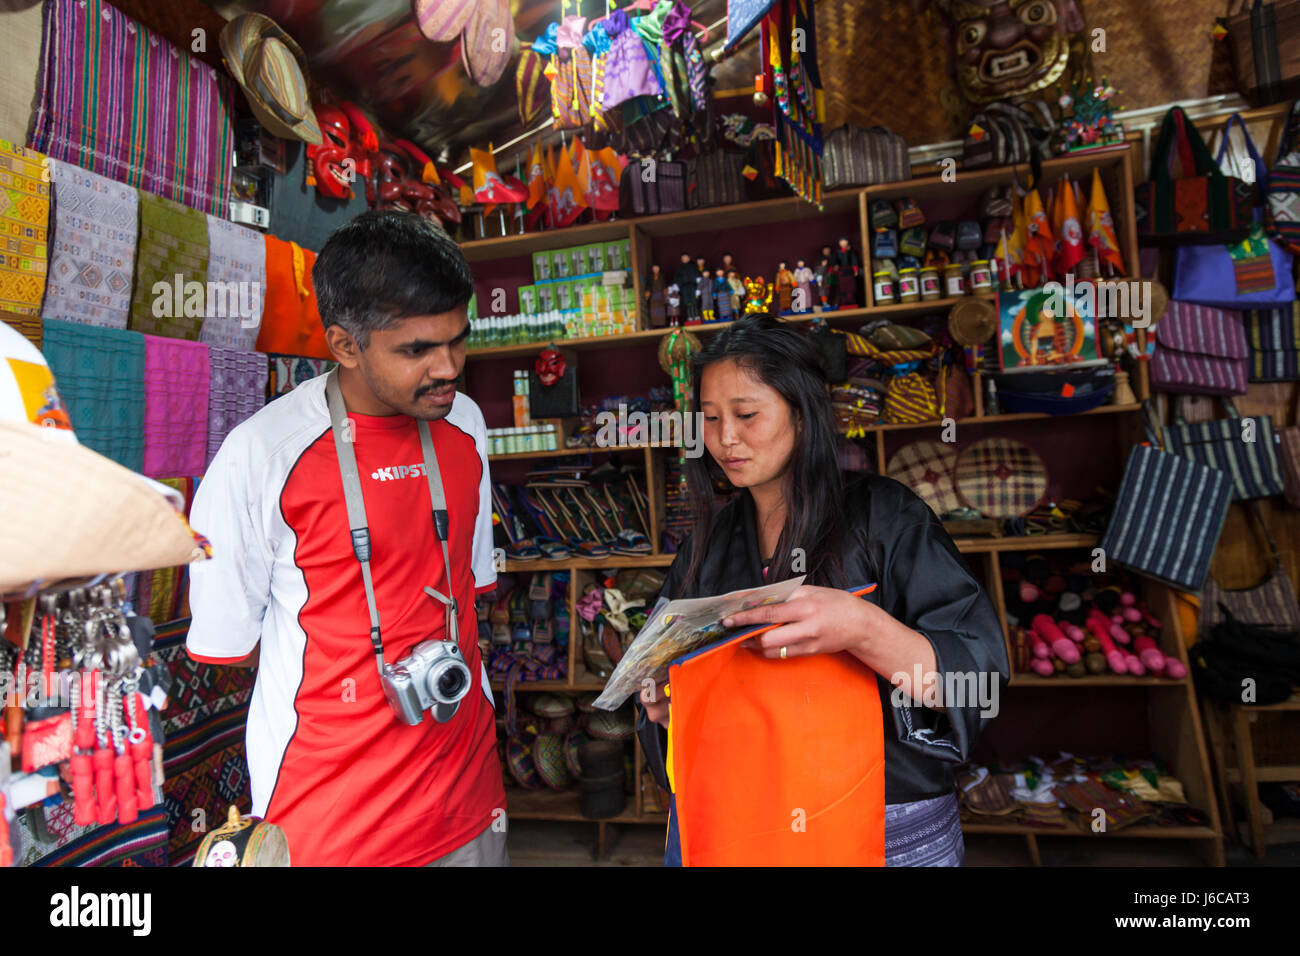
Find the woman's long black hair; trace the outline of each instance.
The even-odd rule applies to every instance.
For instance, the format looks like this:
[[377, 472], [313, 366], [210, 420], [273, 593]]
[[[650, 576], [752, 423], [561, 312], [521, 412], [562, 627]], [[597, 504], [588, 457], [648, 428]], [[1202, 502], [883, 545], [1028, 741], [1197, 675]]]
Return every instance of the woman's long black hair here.
[[[700, 386], [704, 368], [731, 359], [761, 382], [777, 391], [790, 407], [797, 433], [784, 484], [786, 516], [766, 579], [769, 584], [804, 573], [809, 584], [844, 587], [839, 542], [846, 522], [837, 444], [824, 373], [817, 348], [806, 335], [766, 314], [741, 318], [715, 336], [692, 360], [692, 413], [700, 413]], [[724, 474], [709, 453], [687, 460], [686, 471], [694, 518], [690, 559], [684, 584], [695, 591], [716, 515], [714, 482]], [[801, 571], [794, 568], [794, 549], [802, 549], [804, 559]]]

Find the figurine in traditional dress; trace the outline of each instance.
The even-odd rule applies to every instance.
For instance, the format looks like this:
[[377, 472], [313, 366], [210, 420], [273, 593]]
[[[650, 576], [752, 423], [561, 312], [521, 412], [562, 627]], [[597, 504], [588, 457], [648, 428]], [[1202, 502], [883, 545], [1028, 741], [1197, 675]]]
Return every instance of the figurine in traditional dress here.
[[645, 280], [643, 296], [646, 301], [650, 328], [659, 328], [667, 325], [667, 317], [665, 309], [665, 293], [667, 285], [666, 279], [662, 276], [660, 265], [654, 264]]
[[665, 291], [666, 313], [668, 324], [674, 326], [681, 324], [682, 312], [682, 299], [680, 287], [675, 283], [668, 286]]
[[796, 287], [793, 306], [796, 313], [803, 313], [812, 312], [814, 304], [812, 286], [814, 278], [813, 270], [808, 267], [805, 259], [798, 259], [793, 275]]
[[697, 257], [695, 261], [699, 274], [697, 281], [698, 294], [700, 305], [701, 315], [704, 322], [715, 322], [715, 307], [713, 285], [713, 280], [703, 257]]
[[779, 314], [793, 314], [793, 295], [795, 280], [785, 261], [780, 261], [774, 282], [774, 296]]
[[713, 294], [717, 321], [728, 322], [732, 320], [735, 311], [732, 302], [732, 290], [726, 276], [725, 271], [719, 267], [715, 272], [713, 280]]
[[698, 324], [701, 316], [698, 291], [699, 270], [689, 253], [681, 253], [680, 264], [673, 277], [680, 294], [682, 316], [686, 324]]
[[833, 264], [833, 254], [830, 246], [823, 246], [817, 267], [818, 281], [818, 293], [821, 310], [825, 310], [832, 307], [835, 291], [835, 270]]
[[740, 313], [746, 294], [746, 288], [744, 283], [733, 268], [727, 271], [727, 280], [731, 290], [732, 305], [733, 313]]
[[840, 237], [838, 249], [834, 253], [833, 264], [835, 268], [836, 288], [836, 307], [840, 309], [857, 308], [857, 298], [856, 294], [857, 280], [861, 270], [860, 260], [847, 237]]

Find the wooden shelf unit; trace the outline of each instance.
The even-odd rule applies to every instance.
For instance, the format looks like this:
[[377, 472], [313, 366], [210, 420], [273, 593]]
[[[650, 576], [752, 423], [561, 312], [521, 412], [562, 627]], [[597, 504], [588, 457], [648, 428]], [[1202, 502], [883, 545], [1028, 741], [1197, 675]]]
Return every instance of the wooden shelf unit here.
[[[953, 183], [936, 176], [829, 193], [823, 213], [799, 199], [787, 198], [667, 214], [526, 235], [472, 241], [462, 244], [471, 262], [507, 258], [587, 242], [627, 238], [631, 240], [634, 289], [641, 304], [642, 277], [648, 270], [651, 240], [667, 236], [712, 233], [857, 211], [861, 260], [869, 262], [869, 201], [910, 196], [920, 201], [956, 195], [978, 195], [992, 185], [1007, 185], [1026, 168], [959, 171]], [[1095, 688], [1127, 688], [1146, 695], [1151, 744], [1172, 764], [1191, 805], [1208, 813], [1210, 825], [1202, 827], [1131, 826], [1108, 837], [1193, 840], [1209, 863], [1224, 865], [1223, 830], [1214, 796], [1199, 710], [1192, 681], [1100, 675], [1076, 679], [1016, 674], [1008, 685], [1016, 691], [1071, 688], [1082, 695]], [[1100, 168], [1126, 261], [1136, 263], [1137, 235], [1132, 201], [1134, 178], [1131, 148], [1122, 146], [1044, 161], [1042, 182], [1050, 184], [1064, 174], [1081, 179]], [[563, 561], [506, 561], [506, 572], [518, 575], [555, 570], [570, 570], [569, 607], [572, 620], [582, 575], [594, 570], [669, 566], [675, 556], [659, 552], [664, 513], [663, 450], [644, 447], [654, 553], [637, 557], [573, 558]], [[998, 555], [1003, 552], [1095, 547], [1096, 535], [1062, 534], [956, 539], [958, 549], [983, 565], [984, 578], [1003, 627], [1009, 658], [1011, 649]], [[833, 326], [857, 325], [880, 317], [898, 319], [946, 311], [961, 298], [902, 304], [874, 304], [870, 280], [864, 282], [866, 305], [859, 308], [782, 317], [800, 324], [821, 316]], [[546, 793], [509, 788], [510, 813], [522, 819], [580, 820], [577, 792]], [[519, 684], [519, 690], [587, 694], [604, 686], [581, 665], [580, 630], [574, 626], [569, 641], [569, 676], [566, 680]], [[1189, 665], [1170, 590], [1146, 581], [1148, 603], [1165, 624], [1159, 640], [1163, 650]], [[579, 349], [638, 349], [656, 345], [671, 329], [644, 329], [610, 336], [556, 340], [559, 347]], [[598, 846], [604, 851], [607, 823], [662, 823], [667, 816], [649, 807], [641, 786], [643, 755], [635, 745], [635, 793], [623, 815], [598, 823]], [[1036, 840], [1041, 836], [1098, 836], [1089, 831], [1051, 830], [1021, 825], [971, 823], [962, 825], [968, 833], [1015, 836], [1025, 840], [1034, 864], [1041, 863]], [[957, 420], [958, 425], [994, 426], [1057, 417], [1065, 424], [1073, 417], [1029, 413], [983, 416], [979, 381], [975, 383], [977, 415]], [[1115, 421], [1124, 446], [1137, 440], [1136, 405], [1103, 405], [1082, 415], [1123, 416]], [[885, 473], [885, 432], [939, 428], [941, 421], [905, 425], [879, 424], [866, 429], [875, 445], [877, 471]], [[470, 351], [470, 361], [533, 355], [543, 343], [530, 343]], [[492, 461], [538, 459], [639, 449], [600, 448], [492, 456]], [[1131, 384], [1139, 400], [1150, 393], [1145, 362]], [[730, 322], [687, 326], [696, 335], [708, 335], [730, 326]]]

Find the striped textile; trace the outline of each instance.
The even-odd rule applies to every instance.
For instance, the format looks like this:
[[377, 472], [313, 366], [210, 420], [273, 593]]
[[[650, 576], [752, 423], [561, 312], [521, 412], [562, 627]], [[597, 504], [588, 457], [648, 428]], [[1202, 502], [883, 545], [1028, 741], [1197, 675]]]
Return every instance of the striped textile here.
[[125, 328], [130, 308], [138, 228], [138, 198], [134, 188], [57, 159], [49, 159], [55, 202], [49, 273], [42, 313], [44, 317], [114, 328]]
[[1100, 544], [1110, 559], [1181, 590], [1196, 592], [1202, 587], [1232, 498], [1233, 482], [1228, 474], [1145, 444], [1132, 449], [1109, 525]]
[[134, 823], [78, 828], [72, 822], [72, 806], [70, 800], [58, 807], [45, 809], [47, 827], [56, 834], [53, 842], [41, 842], [28, 832], [26, 823], [22, 824], [23, 852], [18, 865], [47, 867], [89, 867], [168, 866], [168, 812], [161, 804], [140, 813]]
[[[1191, 423], [1178, 423], [1165, 428], [1164, 443], [1170, 452], [1225, 472], [1231, 477], [1235, 500], [1272, 496], [1283, 492], [1283, 481], [1272, 420], [1268, 416], [1240, 417], [1234, 417]], [[1254, 438], [1251, 442], [1243, 439], [1247, 421], [1254, 423]]]
[[38, 348], [42, 348], [43, 336], [43, 324], [40, 316], [19, 314], [10, 312], [0, 311], [0, 319], [15, 329]]
[[256, 677], [256, 670], [200, 664], [189, 658], [184, 646], [190, 620], [182, 619], [158, 626], [153, 655], [167, 667], [173, 679], [170, 704], [162, 715], [166, 739], [164, 747], [164, 801], [170, 829], [170, 863], [174, 866], [189, 866], [205, 834], [194, 830], [195, 810], [202, 810], [209, 827], [225, 819], [227, 807], [233, 803], [247, 813], [252, 805], [244, 749], [245, 724]]
[[42, 76], [30, 141], [40, 151], [110, 178], [174, 200], [192, 208], [224, 216], [231, 196], [233, 140], [230, 113], [234, 81], [213, 67], [178, 50], [165, 39], [101, 0], [50, 0], [45, 6], [41, 58]]
[[38, 316], [45, 289], [48, 264], [48, 239], [50, 204], [49, 174], [44, 155], [0, 139], [0, 310], [26, 315]]
[[1185, 302], [1171, 302], [1157, 329], [1157, 345], [1152, 361], [1152, 384], [1160, 390], [1178, 393], [1229, 395], [1245, 394], [1248, 350], [1241, 312], [1189, 304]]
[[1245, 327], [1250, 354], [1249, 361], [1249, 382], [1300, 381], [1300, 300], [1285, 306], [1264, 310], [1255, 310], [1245, 313]]
[[1269, 190], [1266, 222], [1270, 233], [1293, 254], [1300, 254], [1300, 149], [1275, 164], [1269, 175]]
[[885, 809], [885, 850], [887, 867], [904, 866], [964, 866], [964, 843], [961, 830], [958, 798], [955, 792], [935, 798], [899, 804], [886, 804]]

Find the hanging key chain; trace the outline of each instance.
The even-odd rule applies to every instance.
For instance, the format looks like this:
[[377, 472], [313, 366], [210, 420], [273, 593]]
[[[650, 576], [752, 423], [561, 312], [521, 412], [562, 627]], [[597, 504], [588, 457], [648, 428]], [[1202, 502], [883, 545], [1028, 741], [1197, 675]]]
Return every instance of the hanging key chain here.
[[153, 751], [153, 742], [148, 727], [148, 717], [143, 704], [143, 699], [138, 690], [138, 678], [132, 678], [126, 685], [125, 711], [129, 728], [128, 743], [134, 774], [137, 804], [140, 810], [148, 810], [154, 806], [151, 763]]

